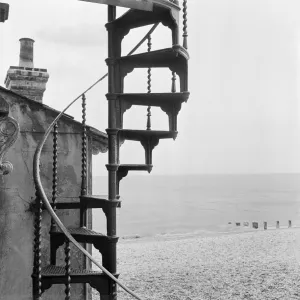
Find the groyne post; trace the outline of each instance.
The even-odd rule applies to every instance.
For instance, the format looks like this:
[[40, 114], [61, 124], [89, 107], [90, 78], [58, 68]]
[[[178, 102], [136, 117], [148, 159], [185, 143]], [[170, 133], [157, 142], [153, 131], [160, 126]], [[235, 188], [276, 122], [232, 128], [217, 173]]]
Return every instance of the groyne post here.
[[267, 222], [264, 222], [264, 230], [267, 230]]
[[277, 221], [276, 224], [276, 228], [279, 229], [280, 228], [279, 221]]

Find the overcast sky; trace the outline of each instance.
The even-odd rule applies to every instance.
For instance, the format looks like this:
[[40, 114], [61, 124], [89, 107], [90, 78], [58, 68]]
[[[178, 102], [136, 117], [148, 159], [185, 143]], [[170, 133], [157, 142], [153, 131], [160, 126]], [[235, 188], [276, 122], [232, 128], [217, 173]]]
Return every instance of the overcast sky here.
[[[189, 0], [188, 14], [189, 50], [191, 58], [189, 64], [189, 88], [191, 95], [188, 103], [183, 105], [178, 121], [179, 134], [176, 141], [162, 141], [154, 151], [153, 174], [214, 173], [300, 172], [299, 83], [300, 0]], [[107, 35], [104, 25], [107, 20], [107, 6], [73, 0], [7, 0], [10, 4], [9, 21], [0, 24], [0, 84], [4, 85], [5, 76], [9, 66], [18, 65], [19, 57], [19, 38], [26, 37], [35, 39], [35, 67], [47, 68], [50, 76], [43, 102], [57, 109], [61, 109], [108, 70], [104, 60], [107, 56]], [[106, 79], [87, 95], [89, 124], [103, 131], [107, 128], [107, 102], [105, 96], [107, 89]], [[126, 142], [121, 149], [121, 163], [144, 163], [144, 153], [141, 144]], [[140, 107], [125, 113], [124, 127], [142, 129], [146, 127], [146, 107]], [[146, 69], [130, 73], [125, 82], [125, 91], [136, 92], [146, 91]], [[171, 87], [171, 74], [169, 70], [154, 70], [153, 75], [153, 92], [169, 92]], [[170, 30], [160, 25], [153, 37], [153, 50], [171, 46]], [[143, 28], [130, 33], [124, 40], [124, 55], [135, 45], [149, 28]], [[159, 109], [153, 109], [152, 129], [167, 129], [167, 115]], [[107, 155], [95, 159], [95, 174], [104, 174]], [[146, 51], [146, 44], [140, 51]], [[76, 109], [70, 112], [76, 116]]]

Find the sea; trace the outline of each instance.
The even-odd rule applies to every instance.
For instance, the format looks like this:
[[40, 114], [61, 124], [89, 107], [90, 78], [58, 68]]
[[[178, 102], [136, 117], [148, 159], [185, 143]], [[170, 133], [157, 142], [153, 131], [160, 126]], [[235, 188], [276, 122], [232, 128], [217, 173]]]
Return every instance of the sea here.
[[[263, 227], [263, 222], [267, 222], [269, 228], [274, 228], [278, 220], [281, 227], [287, 227], [290, 219], [293, 226], [300, 226], [300, 174], [267, 174], [201, 175], [144, 175], [138, 176], [131, 173], [120, 182], [121, 207], [117, 211], [117, 233], [121, 238], [127, 239], [169, 235], [200, 234], [207, 235], [232, 231], [247, 227], [251, 228], [253, 222], [258, 222], [259, 229]], [[98, 231], [106, 232], [106, 221], [104, 213], [101, 209], [93, 211], [93, 228]], [[93, 180], [93, 193], [97, 195], [107, 194], [107, 177], [101, 176], [95, 176]]]

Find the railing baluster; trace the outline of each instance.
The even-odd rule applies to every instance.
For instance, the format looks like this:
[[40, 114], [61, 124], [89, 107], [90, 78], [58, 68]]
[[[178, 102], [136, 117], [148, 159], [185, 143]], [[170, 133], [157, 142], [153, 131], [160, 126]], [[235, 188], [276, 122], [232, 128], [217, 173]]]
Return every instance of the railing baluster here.
[[[147, 130], [151, 130], [151, 106], [148, 106], [147, 111]], [[148, 68], [148, 74], [147, 79], [148, 77], [147, 86], [148, 93], [151, 93], [151, 68]], [[151, 40], [151, 35], [149, 35], [148, 38], [148, 42], [147, 44], [148, 48], [148, 52], [152, 51], [151, 50], [152, 45]]]
[[38, 192], [36, 192], [36, 208], [35, 215], [34, 236], [35, 234], [34, 243], [34, 266], [33, 270], [34, 280], [35, 284], [33, 284], [33, 294], [34, 300], [40, 300], [42, 292], [41, 287], [42, 284], [41, 279], [41, 232], [42, 210], [42, 203], [41, 199], [38, 194]]
[[86, 115], [86, 98], [84, 93], [82, 96], [82, 178], [81, 193], [82, 197], [83, 195], [87, 195], [87, 144]]
[[183, 47], [186, 49], [188, 49], [187, 39], [188, 35], [187, 28], [187, 0], [183, 0]]
[[66, 294], [65, 300], [70, 300], [71, 298], [71, 278], [70, 274], [71, 270], [71, 265], [70, 258], [71, 260], [70, 251], [70, 242], [66, 237], [65, 246], [65, 264], [66, 262], [65, 269], [65, 273], [67, 281], [65, 285], [65, 296]]
[[[53, 170], [52, 193], [52, 197], [53, 209], [55, 213], [56, 211], [56, 207], [57, 189], [57, 183], [58, 179], [57, 174], [57, 170], [58, 150], [57, 143], [58, 129], [58, 125], [57, 122], [54, 126], [53, 131]], [[53, 219], [52, 217], [51, 219], [51, 231], [56, 229], [56, 224]]]
[[151, 106], [148, 106], [147, 111], [147, 130], [151, 130]]
[[176, 73], [174, 72], [172, 72], [172, 85], [171, 92], [174, 93], [176, 92]]

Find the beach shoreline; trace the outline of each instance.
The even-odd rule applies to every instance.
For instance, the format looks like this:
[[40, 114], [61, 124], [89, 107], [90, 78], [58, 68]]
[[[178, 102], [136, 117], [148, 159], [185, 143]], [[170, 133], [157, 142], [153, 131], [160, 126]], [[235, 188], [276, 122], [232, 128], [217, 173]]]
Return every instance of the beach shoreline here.
[[152, 242], [159, 241], [180, 240], [191, 239], [195, 238], [216, 237], [232, 235], [241, 234], [252, 233], [266, 231], [300, 230], [300, 226], [293, 226], [291, 229], [287, 226], [281, 226], [279, 229], [274, 226], [270, 226], [265, 230], [262, 227], [255, 229], [248, 226], [246, 227], [241, 226], [239, 227], [232, 226], [227, 228], [227, 230], [223, 231], [217, 231], [203, 230], [188, 232], [183, 232], [149, 235], [144, 235], [144, 236], [136, 234], [131, 235], [122, 237], [119, 238], [119, 243]]
[[[120, 239], [118, 246], [118, 270], [121, 280], [144, 299], [160, 300], [164, 299], [173, 300], [228, 300], [251, 299], [255, 300], [270, 299], [281, 299], [285, 300], [300, 299], [300, 266], [300, 229], [296, 228], [271, 230], [253, 229], [242, 232], [233, 232], [219, 233], [207, 236], [192, 234], [163, 235], [159, 236], [139, 238], [130, 240]], [[119, 294], [121, 299], [133, 299], [120, 289]], [[92, 255], [101, 261], [100, 255], [95, 250]], [[99, 299], [96, 293], [94, 299]]]

